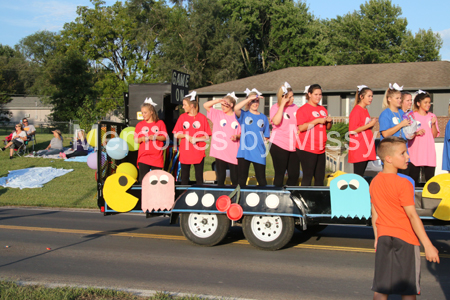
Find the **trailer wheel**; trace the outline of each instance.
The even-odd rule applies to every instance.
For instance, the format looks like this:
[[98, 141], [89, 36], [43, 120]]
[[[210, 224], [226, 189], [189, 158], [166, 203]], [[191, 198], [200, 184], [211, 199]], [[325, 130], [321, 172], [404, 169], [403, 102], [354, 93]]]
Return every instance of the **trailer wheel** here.
[[245, 216], [243, 222], [243, 233], [250, 244], [255, 247], [264, 250], [271, 250], [269, 251], [277, 250], [285, 246], [291, 239], [293, 235], [295, 226], [293, 217], [269, 216], [263, 216]]
[[221, 242], [225, 237], [228, 232], [230, 225], [230, 220], [226, 216], [221, 214], [201, 213], [183, 213], [180, 217], [180, 225], [183, 235], [192, 243], [203, 246], [213, 246]]

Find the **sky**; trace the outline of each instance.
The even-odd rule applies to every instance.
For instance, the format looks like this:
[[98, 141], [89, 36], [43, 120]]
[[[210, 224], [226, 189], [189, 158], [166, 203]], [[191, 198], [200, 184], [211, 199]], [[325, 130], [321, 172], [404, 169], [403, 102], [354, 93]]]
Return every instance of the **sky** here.
[[[56, 32], [62, 29], [64, 24], [68, 22], [74, 21], [77, 16], [76, 12], [77, 6], [88, 6], [93, 7], [89, 0], [0, 0], [0, 44], [14, 46], [23, 38], [40, 30], [46, 30]], [[414, 33], [421, 29], [431, 29], [435, 32], [440, 33], [444, 43], [440, 53], [443, 60], [450, 60], [450, 20], [447, 15], [450, 11], [450, 1], [446, 0], [430, 0], [426, 1], [420, 0], [392, 0], [392, 3], [401, 7], [403, 12], [402, 17], [406, 17], [408, 21], [408, 29]], [[324, 19], [330, 19], [334, 18], [338, 15], [342, 15], [359, 9], [359, 6], [365, 2], [365, 0], [306, 0], [310, 10], [315, 16]], [[114, 4], [117, 0], [104, 0], [108, 6]]]

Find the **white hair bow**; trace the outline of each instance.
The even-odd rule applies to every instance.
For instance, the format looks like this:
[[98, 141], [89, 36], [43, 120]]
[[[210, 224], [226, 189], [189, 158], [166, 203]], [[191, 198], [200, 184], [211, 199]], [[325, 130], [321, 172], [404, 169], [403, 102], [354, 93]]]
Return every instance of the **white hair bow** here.
[[419, 89], [417, 92], [417, 94], [426, 94], [427, 92]]
[[365, 85], [359, 85], [358, 87], [357, 85], [358, 91], [359, 92], [361, 92], [362, 89], [367, 88], [369, 87]]
[[248, 89], [248, 88], [243, 92], [245, 92], [247, 96], [252, 92], [254, 92], [259, 96], [260, 96], [263, 94], [261, 93], [255, 88], [254, 88], [251, 90]]
[[192, 92], [184, 97], [186, 98], [190, 97], [190, 101], [194, 101], [196, 100], [196, 96], [197, 92], [195, 91]]
[[158, 105], [154, 102], [153, 102], [151, 97], [149, 97], [145, 99], [144, 103], [147, 104], [147, 103], [153, 105], [151, 106], [155, 106]]
[[309, 92], [308, 91], [311, 85], [307, 85], [309, 86], [305, 86], [305, 91], [304, 92], [305, 94]]
[[389, 88], [392, 89], [394, 89], [398, 91], [402, 91], [403, 90], [403, 86], [400, 87], [397, 83], [394, 83], [393, 86], [390, 82], [389, 84]]
[[283, 95], [286, 95], [288, 93], [288, 89], [291, 88], [290, 84], [286, 82], [285, 82], [283, 86], [282, 85]]
[[231, 97], [237, 101], [238, 99], [238, 97], [236, 97], [235, 92], [231, 92], [233, 93], [229, 93], [225, 96], [230, 96]]

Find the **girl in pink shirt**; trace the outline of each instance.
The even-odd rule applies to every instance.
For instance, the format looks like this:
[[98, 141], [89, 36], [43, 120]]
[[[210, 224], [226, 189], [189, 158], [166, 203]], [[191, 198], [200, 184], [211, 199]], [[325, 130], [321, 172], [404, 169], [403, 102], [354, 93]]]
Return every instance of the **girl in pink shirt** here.
[[272, 125], [272, 132], [270, 140], [271, 144], [270, 151], [273, 163], [275, 173], [274, 178], [274, 185], [278, 187], [283, 186], [284, 179], [286, 171], [288, 172], [288, 179], [286, 183], [289, 186], [298, 186], [300, 163], [299, 159], [296, 153], [296, 143], [297, 125], [296, 114], [298, 107], [293, 103], [294, 99], [293, 91], [290, 85], [286, 81], [285, 84], [279, 88], [277, 94], [278, 102], [271, 107], [270, 114], [270, 121]]
[[408, 141], [408, 147], [410, 158], [410, 169], [409, 174], [414, 180], [417, 187], [419, 182], [420, 169], [423, 168], [423, 173], [424, 171], [426, 182], [434, 176], [436, 164], [436, 155], [434, 138], [438, 137], [440, 132], [438, 126], [437, 119], [435, 115], [429, 111], [431, 104], [431, 96], [427, 92], [419, 90], [414, 99], [414, 116], [418, 124], [418, 130], [416, 133], [414, 138]]
[[354, 173], [363, 176], [368, 163], [370, 161], [376, 160], [375, 147], [372, 130], [373, 126], [377, 123], [377, 118], [371, 119], [368, 111], [367, 106], [371, 104], [373, 97], [373, 92], [369, 87], [362, 85], [357, 88], [355, 99], [355, 105], [349, 116], [349, 127], [350, 137], [348, 155], [348, 162], [353, 163]]
[[[217, 184], [220, 186], [225, 184], [227, 166], [230, 171], [230, 178], [233, 186], [238, 184], [238, 166], [237, 153], [239, 148], [240, 130], [241, 130], [240, 125], [236, 118], [234, 107], [238, 98], [236, 97], [234, 92], [228, 94], [222, 99], [211, 100], [204, 103], [204, 107], [207, 111], [207, 118], [210, 119], [213, 125], [213, 129], [211, 141], [210, 156], [216, 158], [215, 162], [217, 178]], [[212, 107], [220, 102], [221, 106], [221, 110], [215, 109]]]

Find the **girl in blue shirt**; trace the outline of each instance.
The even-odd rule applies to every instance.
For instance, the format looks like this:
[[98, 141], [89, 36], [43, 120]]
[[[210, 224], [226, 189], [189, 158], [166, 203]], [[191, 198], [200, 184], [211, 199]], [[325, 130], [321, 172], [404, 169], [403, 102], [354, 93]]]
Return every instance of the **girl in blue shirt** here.
[[[403, 131], [403, 128], [410, 125], [409, 119], [403, 119], [403, 115], [404, 113], [401, 108], [402, 98], [401, 90], [402, 92], [403, 88], [396, 83], [393, 85], [389, 84], [389, 87], [386, 91], [383, 101], [383, 107], [384, 109], [379, 118], [380, 134], [380, 141], [384, 138], [389, 136], [393, 136], [400, 137], [406, 140], [406, 137]], [[404, 170], [399, 169], [398, 172], [408, 176], [409, 172], [409, 164], [408, 168]]]
[[[253, 163], [256, 178], [259, 186], [263, 186], [267, 185], [265, 174], [266, 166], [266, 152], [265, 141], [270, 138], [269, 122], [266, 116], [258, 111], [260, 99], [263, 99], [262, 94], [255, 89], [251, 91], [246, 89], [247, 98], [235, 106], [236, 117], [241, 126], [241, 132], [240, 145], [237, 156], [238, 160], [238, 182], [241, 187], [246, 187], [250, 164]], [[246, 110], [242, 109], [246, 106]]]
[[390, 86], [386, 91], [383, 101], [383, 107], [384, 109], [379, 118], [380, 132], [380, 140], [389, 136], [395, 136], [403, 138], [406, 140], [405, 134], [403, 132], [402, 128], [411, 124], [408, 119], [403, 120], [403, 111], [399, 108], [401, 108], [401, 91], [404, 89], [396, 84]]

